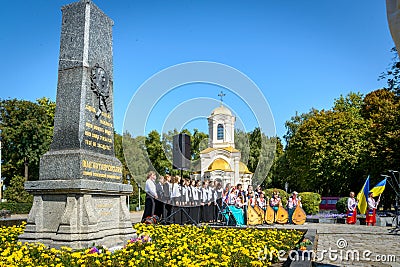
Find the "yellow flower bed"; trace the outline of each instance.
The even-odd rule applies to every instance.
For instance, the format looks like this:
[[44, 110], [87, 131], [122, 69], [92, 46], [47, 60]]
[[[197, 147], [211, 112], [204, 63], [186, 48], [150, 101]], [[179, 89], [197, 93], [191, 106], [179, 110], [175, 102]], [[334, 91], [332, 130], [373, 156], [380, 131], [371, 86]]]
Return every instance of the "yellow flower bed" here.
[[124, 248], [113, 252], [101, 247], [95, 247], [77, 251], [73, 251], [66, 247], [59, 249], [49, 249], [41, 244], [23, 244], [17, 241], [18, 236], [23, 232], [25, 225], [17, 227], [0, 227], [0, 266], [91, 266], [174, 266], [267, 266], [277, 261], [278, 257], [277, 251], [281, 250], [290, 251], [302, 237], [303, 233], [293, 230], [262, 229], [246, 228], [211, 228], [207, 226], [200, 227], [172, 225], [166, 226], [137, 224], [134, 226], [140, 238], [129, 240]]

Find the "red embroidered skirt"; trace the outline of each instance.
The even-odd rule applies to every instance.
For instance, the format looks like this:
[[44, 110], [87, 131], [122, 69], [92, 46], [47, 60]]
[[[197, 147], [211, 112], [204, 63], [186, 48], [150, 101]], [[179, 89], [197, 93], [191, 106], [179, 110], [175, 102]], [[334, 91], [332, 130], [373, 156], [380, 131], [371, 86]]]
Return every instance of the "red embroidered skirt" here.
[[368, 209], [366, 213], [366, 224], [373, 224], [373, 226], [376, 222], [376, 209]]
[[357, 220], [357, 213], [356, 209], [353, 211], [348, 210], [347, 212], [346, 223], [349, 224], [355, 224]]

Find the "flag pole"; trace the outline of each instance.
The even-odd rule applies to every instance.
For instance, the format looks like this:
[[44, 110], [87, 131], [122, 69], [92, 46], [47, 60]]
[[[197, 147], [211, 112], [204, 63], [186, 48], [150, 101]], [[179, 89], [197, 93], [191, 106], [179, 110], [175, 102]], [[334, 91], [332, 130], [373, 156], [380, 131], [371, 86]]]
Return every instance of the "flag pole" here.
[[377, 208], [380, 202], [380, 199], [382, 194], [380, 194], [378, 198], [377, 204], [376, 207]]

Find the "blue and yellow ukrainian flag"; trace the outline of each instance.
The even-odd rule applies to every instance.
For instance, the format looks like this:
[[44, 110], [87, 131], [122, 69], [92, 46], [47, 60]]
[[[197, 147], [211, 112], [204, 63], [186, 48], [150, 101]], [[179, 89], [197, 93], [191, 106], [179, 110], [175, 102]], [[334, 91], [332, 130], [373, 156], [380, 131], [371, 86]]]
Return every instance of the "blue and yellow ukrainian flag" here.
[[367, 204], [369, 189], [369, 176], [368, 176], [360, 192], [357, 194], [358, 208], [360, 212], [360, 214], [365, 214], [367, 209]]
[[373, 193], [373, 197], [376, 197], [382, 194], [385, 188], [386, 184], [386, 177], [385, 179], [378, 183], [375, 187], [369, 191]]

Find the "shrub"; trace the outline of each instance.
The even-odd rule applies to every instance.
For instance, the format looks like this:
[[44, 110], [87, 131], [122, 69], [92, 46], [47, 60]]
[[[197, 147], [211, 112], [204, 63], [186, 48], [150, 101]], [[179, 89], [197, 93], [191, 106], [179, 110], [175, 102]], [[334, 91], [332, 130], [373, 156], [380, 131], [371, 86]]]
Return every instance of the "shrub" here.
[[346, 213], [347, 211], [347, 205], [348, 197], [344, 197], [340, 198], [336, 204], [336, 208], [339, 214], [340, 213]]
[[289, 194], [284, 191], [285, 190], [275, 188], [272, 188], [264, 190], [265, 196], [266, 197], [271, 198], [273, 194], [274, 191], [278, 191], [281, 198], [282, 203], [283, 207], [286, 207], [287, 201], [289, 197]]
[[299, 197], [301, 197], [301, 201], [303, 210], [307, 213], [305, 214], [317, 214], [319, 211], [319, 205], [321, 201], [321, 195], [317, 193], [311, 192], [301, 192], [303, 193], [299, 193]]
[[4, 203], [0, 203], [0, 210], [4, 209], [6, 210], [10, 210], [12, 214], [27, 214], [29, 213], [32, 206], [32, 203], [25, 203], [7, 202], [2, 202]]
[[33, 201], [33, 195], [29, 194], [24, 188], [25, 177], [18, 175], [16, 175], [11, 178], [10, 184], [6, 189], [4, 193], [4, 198], [8, 200], [9, 202], [22, 203], [32, 203]]

